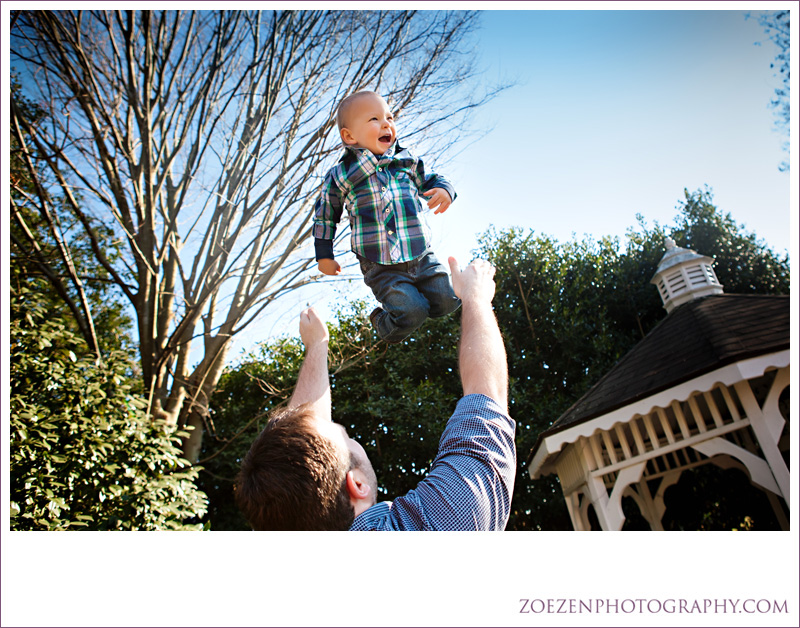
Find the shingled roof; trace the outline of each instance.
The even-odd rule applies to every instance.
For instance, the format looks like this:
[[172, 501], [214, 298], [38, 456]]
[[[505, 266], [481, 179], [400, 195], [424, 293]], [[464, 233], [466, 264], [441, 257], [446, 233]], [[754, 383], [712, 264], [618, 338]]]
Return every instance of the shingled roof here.
[[540, 434], [531, 453], [531, 458], [545, 437], [568, 427], [585, 422], [726, 365], [753, 357], [787, 349], [790, 341], [790, 301], [789, 296], [718, 294], [693, 300], [678, 307], [660, 323], [548, 429]]

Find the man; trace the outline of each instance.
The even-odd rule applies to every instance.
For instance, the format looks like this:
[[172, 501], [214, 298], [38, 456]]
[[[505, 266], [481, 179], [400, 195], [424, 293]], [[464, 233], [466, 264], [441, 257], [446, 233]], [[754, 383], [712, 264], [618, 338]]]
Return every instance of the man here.
[[493, 278], [495, 270], [489, 263], [478, 259], [461, 272], [452, 256], [449, 260], [454, 291], [462, 302], [462, 331], [459, 350], [459, 369], [464, 393], [444, 431], [428, 476], [406, 495], [391, 502], [376, 503], [377, 479], [363, 447], [348, 437], [344, 428], [332, 422], [327, 358], [328, 350], [328, 330], [312, 308], [301, 313], [300, 332], [307, 353], [287, 409], [274, 416], [253, 444], [243, 462], [236, 486], [237, 503], [255, 530], [501, 530], [506, 527], [516, 467], [514, 440], [515, 423], [508, 415], [508, 380], [505, 348], [491, 305], [495, 287]]

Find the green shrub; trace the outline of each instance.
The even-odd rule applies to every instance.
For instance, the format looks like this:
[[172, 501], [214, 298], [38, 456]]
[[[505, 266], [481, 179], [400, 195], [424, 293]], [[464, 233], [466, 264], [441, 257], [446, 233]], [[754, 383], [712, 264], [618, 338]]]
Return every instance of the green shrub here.
[[113, 352], [96, 365], [94, 355], [81, 355], [86, 346], [80, 337], [69, 331], [62, 317], [47, 310], [33, 291], [23, 289], [12, 293], [10, 368], [11, 529], [16, 530], [155, 530], [200, 529], [201, 524], [195, 522], [206, 513], [207, 498], [195, 485], [198, 471], [181, 458], [180, 439], [184, 434], [146, 416], [144, 400], [133, 394], [124, 373], [131, 367], [123, 353]]

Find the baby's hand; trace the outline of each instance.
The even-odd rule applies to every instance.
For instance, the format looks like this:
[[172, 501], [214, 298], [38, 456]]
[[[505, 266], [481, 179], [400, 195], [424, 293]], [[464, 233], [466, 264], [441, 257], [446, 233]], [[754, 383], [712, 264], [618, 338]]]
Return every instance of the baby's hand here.
[[334, 259], [322, 259], [318, 261], [318, 269], [323, 273], [327, 275], [337, 275], [341, 273], [341, 268], [338, 262]]
[[428, 197], [428, 208], [435, 210], [433, 214], [443, 213], [448, 209], [452, 202], [452, 200], [448, 192], [442, 188], [435, 188], [427, 192], [423, 192], [424, 196]]

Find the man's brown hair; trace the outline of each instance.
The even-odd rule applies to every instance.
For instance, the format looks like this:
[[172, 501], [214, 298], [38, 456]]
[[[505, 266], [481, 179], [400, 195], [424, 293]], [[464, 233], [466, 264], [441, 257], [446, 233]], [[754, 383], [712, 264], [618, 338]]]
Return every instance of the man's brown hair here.
[[346, 474], [354, 465], [348, 453], [345, 460], [333, 442], [319, 433], [315, 427], [316, 418], [303, 406], [282, 410], [273, 415], [244, 458], [236, 483], [235, 495], [238, 506], [254, 530], [348, 530], [355, 516], [346, 485]]

